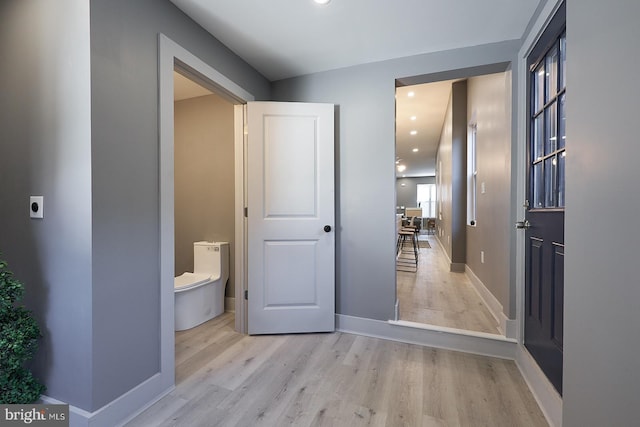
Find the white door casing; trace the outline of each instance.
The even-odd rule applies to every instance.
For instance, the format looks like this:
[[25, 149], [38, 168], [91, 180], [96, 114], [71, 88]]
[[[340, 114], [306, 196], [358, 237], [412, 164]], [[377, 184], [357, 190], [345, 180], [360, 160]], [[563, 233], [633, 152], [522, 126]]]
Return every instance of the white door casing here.
[[335, 327], [334, 141], [334, 105], [328, 104], [261, 102], [250, 102], [247, 108], [248, 120], [247, 175], [248, 239], [248, 330], [250, 334], [266, 334], [334, 331]]

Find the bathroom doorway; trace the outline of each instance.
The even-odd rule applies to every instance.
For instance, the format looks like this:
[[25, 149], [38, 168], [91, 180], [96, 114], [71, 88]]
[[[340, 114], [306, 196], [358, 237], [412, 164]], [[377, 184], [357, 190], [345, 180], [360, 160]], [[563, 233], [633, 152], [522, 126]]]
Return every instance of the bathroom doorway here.
[[[186, 272], [194, 272], [193, 242], [200, 241], [228, 242], [231, 246], [229, 265], [234, 265], [235, 257], [233, 253], [235, 235], [234, 200], [234, 104], [176, 71], [174, 77], [174, 157], [175, 273], [176, 277]], [[231, 269], [225, 295], [225, 311], [234, 311], [235, 286], [235, 272]]]
[[[178, 270], [190, 262], [190, 258], [185, 261], [176, 251], [177, 245], [176, 232], [188, 234], [178, 222], [176, 205], [181, 201], [182, 196], [176, 191], [181, 184], [174, 180], [175, 166], [180, 162], [181, 150], [176, 148], [175, 106], [174, 91], [176, 72], [205, 89], [227, 103], [223, 106], [233, 108], [233, 114], [225, 119], [233, 130], [232, 146], [223, 157], [232, 171], [226, 170], [225, 181], [226, 200], [224, 209], [229, 217], [230, 210], [233, 225], [232, 240], [230, 274], [235, 280], [228, 294], [227, 307], [235, 305], [234, 330], [243, 331], [246, 324], [244, 320], [244, 300], [235, 296], [242, 295], [244, 286], [245, 232], [246, 228], [243, 209], [244, 200], [244, 161], [243, 112], [246, 102], [255, 100], [252, 95], [164, 35], [160, 35], [159, 88], [160, 93], [159, 130], [160, 156], [159, 160], [160, 184], [160, 288], [161, 310], [160, 328], [161, 332], [161, 375], [159, 379], [167, 388], [173, 386], [176, 378], [175, 337], [174, 277]], [[205, 232], [221, 234], [201, 237], [196, 240], [223, 240], [222, 231], [209, 230]], [[200, 167], [223, 168], [214, 160]], [[195, 99], [210, 96], [203, 94]]]
[[[174, 216], [175, 278], [187, 272], [197, 273], [194, 263], [194, 241], [229, 242], [228, 266], [220, 266], [221, 270], [228, 269], [228, 281], [223, 285], [224, 301], [213, 301], [220, 297], [216, 285], [204, 285], [215, 288], [209, 307], [202, 307], [201, 314], [212, 312], [201, 319], [193, 318], [193, 324], [199, 322], [196, 326], [177, 332], [175, 338], [175, 374], [176, 384], [181, 383], [208, 362], [211, 356], [209, 348], [212, 341], [234, 329], [235, 271], [230, 267], [234, 265], [235, 216], [234, 201], [234, 104], [186, 76], [177, 68], [174, 72]], [[219, 303], [224, 304], [224, 312], [211, 319], [207, 319], [215, 314]], [[179, 310], [185, 310], [185, 306], [178, 305], [174, 307], [175, 315], [185, 317]], [[200, 307], [199, 305], [189, 310], [188, 316], [194, 316]]]

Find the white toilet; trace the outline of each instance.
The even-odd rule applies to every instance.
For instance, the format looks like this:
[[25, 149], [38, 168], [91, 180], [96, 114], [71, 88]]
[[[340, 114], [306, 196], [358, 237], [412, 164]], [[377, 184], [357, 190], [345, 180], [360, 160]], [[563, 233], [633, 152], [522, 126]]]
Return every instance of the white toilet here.
[[201, 241], [194, 243], [194, 273], [187, 272], [174, 278], [175, 312], [175, 330], [179, 331], [192, 328], [223, 313], [224, 309], [225, 288], [229, 275], [229, 242], [211, 242]]

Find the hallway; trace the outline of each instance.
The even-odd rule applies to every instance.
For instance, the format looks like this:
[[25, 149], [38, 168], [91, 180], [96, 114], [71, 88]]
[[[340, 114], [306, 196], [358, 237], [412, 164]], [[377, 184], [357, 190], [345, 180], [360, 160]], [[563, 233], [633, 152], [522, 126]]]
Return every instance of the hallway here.
[[[499, 334], [498, 323], [477, 293], [466, 274], [450, 272], [448, 262], [442, 248], [434, 235], [421, 234], [419, 238], [421, 242], [417, 272], [397, 271], [397, 298], [399, 302], [399, 320], [486, 333]], [[424, 245], [423, 241], [427, 241], [428, 245]]]

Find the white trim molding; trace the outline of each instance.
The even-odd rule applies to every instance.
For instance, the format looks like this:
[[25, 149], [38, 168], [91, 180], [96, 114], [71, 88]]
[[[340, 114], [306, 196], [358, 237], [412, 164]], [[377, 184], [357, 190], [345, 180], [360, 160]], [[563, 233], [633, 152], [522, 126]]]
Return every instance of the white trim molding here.
[[243, 298], [247, 287], [246, 279], [247, 225], [247, 219], [244, 214], [246, 203], [246, 163], [245, 154], [247, 149], [246, 144], [247, 138], [245, 133], [246, 123], [246, 104], [235, 104], [234, 109], [234, 158], [235, 165], [234, 169], [235, 177], [235, 265], [235, 305], [233, 310], [236, 314], [235, 319], [235, 327], [236, 331], [243, 334], [247, 333], [247, 301]]
[[533, 358], [523, 345], [518, 345], [518, 349], [516, 353], [516, 364], [545, 417], [551, 427], [562, 427], [562, 411], [563, 405], [562, 398], [551, 384]]
[[235, 312], [236, 297], [225, 297], [224, 308], [225, 312]]
[[438, 243], [450, 267], [450, 271], [452, 272], [456, 272], [461, 273], [465, 272], [465, 264], [463, 263], [453, 263], [444, 245], [441, 241], [439, 237], [440, 236], [436, 236], [436, 240]]
[[[157, 374], [135, 387], [101, 408], [93, 412], [89, 412], [69, 404], [69, 425], [75, 427], [105, 427], [122, 426], [175, 389], [174, 385], [159, 392], [156, 391], [161, 387], [162, 380], [161, 374]], [[46, 404], [66, 404], [66, 403], [44, 395], [39, 399]]]
[[514, 319], [508, 319], [504, 313], [502, 304], [498, 300], [489, 290], [468, 265], [466, 265], [465, 272], [478, 295], [490, 312], [498, 324], [499, 331], [508, 338], [517, 339], [517, 328], [518, 322]]
[[435, 327], [418, 323], [403, 321], [383, 321], [337, 314], [336, 319], [336, 330], [342, 332], [430, 347], [439, 348], [511, 360], [515, 360], [517, 341], [498, 335], [449, 328]]

